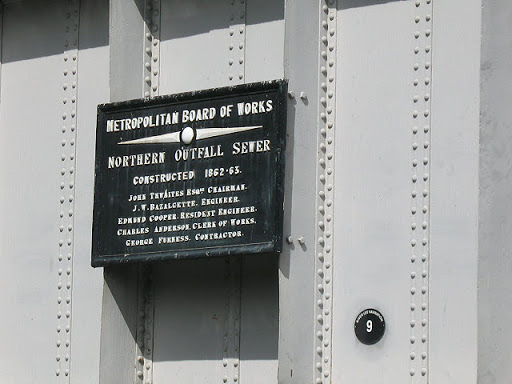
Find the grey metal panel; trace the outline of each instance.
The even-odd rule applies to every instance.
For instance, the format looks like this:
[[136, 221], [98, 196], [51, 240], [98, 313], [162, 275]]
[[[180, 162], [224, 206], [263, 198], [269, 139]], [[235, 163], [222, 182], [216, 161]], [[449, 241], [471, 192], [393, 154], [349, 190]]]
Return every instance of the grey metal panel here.
[[0, 254], [2, 265], [0, 281], [2, 313], [0, 338], [5, 347], [0, 354], [2, 361], [7, 362], [0, 373], [0, 381], [7, 383], [46, 383], [55, 382], [57, 325], [57, 299], [58, 295], [57, 256], [59, 252], [59, 229], [60, 139], [62, 68], [61, 57], [53, 54], [63, 50], [62, 23], [54, 20], [61, 20], [62, 10], [58, 2], [40, 2], [27, 9], [21, 2], [4, 7], [2, 52], [3, 51], [0, 116], [1, 177], [3, 181], [0, 206], [1, 227]]
[[430, 382], [435, 383], [448, 383], [452, 382], [475, 383], [477, 362], [477, 306], [478, 205], [479, 111], [479, 97], [481, 13], [481, 1], [434, 1], [433, 68], [432, 118], [431, 207], [430, 338]]
[[137, 311], [138, 269], [135, 265], [104, 268], [104, 283], [102, 307], [100, 357], [99, 383], [106, 384], [119, 382], [124, 383], [134, 383], [135, 373], [136, 346], [135, 342], [137, 321]]
[[[136, 342], [137, 337], [139, 269], [137, 266], [115, 266], [104, 269], [104, 281], [101, 326], [100, 361], [100, 383], [108, 384], [115, 382], [131, 383], [136, 381], [137, 363], [139, 353]], [[118, 101], [142, 97], [144, 90], [144, 34], [145, 30], [144, 15], [144, 2], [139, 0], [128, 1], [124, 0], [111, 0], [110, 6], [109, 44], [110, 48], [110, 101]]]
[[110, 17], [111, 21], [110, 40], [110, 66], [113, 79], [111, 82], [111, 101], [119, 101], [143, 97], [143, 88], [144, 38], [145, 26], [143, 16], [145, 0], [110, 0]]
[[[183, 275], [183, 269], [190, 270], [186, 280], [177, 285], [159, 271], [156, 280], [155, 295], [155, 335], [154, 382], [170, 376], [178, 381], [217, 382], [225, 379], [229, 384], [241, 380], [246, 384], [277, 381], [277, 265], [255, 257], [249, 265], [262, 264], [260, 268], [240, 268], [240, 261], [211, 260], [206, 263], [195, 260], [165, 266], [167, 273]], [[160, 94], [164, 94], [238, 84], [246, 82], [246, 45], [249, 41], [246, 35], [246, 23], [254, 13], [254, 20], [277, 20], [282, 17], [284, 4], [267, 6], [262, 10], [254, 4], [251, 8], [245, 1], [229, 2], [182, 2], [172, 1], [162, 3], [160, 35]], [[188, 285], [203, 287], [205, 276], [217, 269], [224, 279], [209, 288], [209, 298], [198, 297], [193, 303], [200, 308], [193, 308], [193, 304], [185, 300]], [[214, 313], [222, 327], [214, 329], [208, 338], [194, 337], [194, 330], [187, 331], [195, 322], [190, 320], [209, 313]], [[279, 57], [256, 74], [258, 63], [254, 62], [253, 81], [280, 77], [272, 75], [282, 72], [282, 56], [277, 42], [276, 47], [266, 51], [270, 55]], [[182, 345], [186, 337], [187, 353], [193, 357], [185, 365], [178, 346]], [[250, 41], [254, 42], [254, 49], [259, 49], [268, 36], [255, 34]], [[167, 330], [169, 320], [176, 326], [172, 332]], [[208, 353], [204, 357], [205, 341]], [[254, 319], [260, 320], [256, 325]]]
[[286, 163], [284, 238], [290, 237], [280, 256], [279, 293], [279, 383], [313, 383], [314, 361], [314, 331], [315, 327], [314, 310], [314, 286], [316, 211], [317, 156], [318, 150], [316, 146], [318, 135], [319, 75], [318, 71], [319, 55], [319, 27], [320, 2], [302, 1], [295, 1], [286, 3], [285, 14], [285, 76], [289, 81], [290, 100], [288, 102], [288, 129]]
[[[230, 84], [228, 77], [231, 73], [228, 62], [232, 53], [244, 51], [244, 41], [240, 40], [235, 43], [230, 34], [230, 25], [239, 23], [240, 16], [244, 22], [245, 14], [228, 1], [209, 1], [193, 0], [185, 2], [177, 0], [163, 2], [161, 13], [161, 63], [162, 70], [160, 78], [161, 94], [166, 94], [224, 86]], [[237, 72], [231, 83], [239, 83]]]
[[277, 79], [284, 77], [284, 0], [260, 0], [258, 1], [247, 1], [246, 22], [245, 82], [253, 82]]
[[240, 382], [246, 384], [268, 384], [277, 383], [278, 366], [277, 362], [278, 354], [278, 333], [279, 329], [278, 308], [279, 293], [278, 288], [278, 257], [275, 255], [246, 256], [242, 259], [241, 288], [240, 295], [241, 299], [240, 352]]
[[512, 141], [512, 111], [511, 107], [512, 93], [512, 77], [510, 73], [512, 66], [512, 3], [507, 1], [483, 1], [482, 33], [480, 121], [480, 150], [479, 181], [480, 185], [479, 208], [478, 320], [478, 380], [479, 384], [506, 383], [512, 376], [512, 367], [510, 363], [512, 333], [509, 326], [512, 316], [512, 310], [510, 306], [512, 295], [512, 286], [510, 282], [512, 238], [512, 221], [511, 217], [512, 207], [511, 191], [512, 179], [511, 167], [512, 161], [512, 152], [510, 148]]
[[[410, 294], [411, 242], [410, 226], [411, 206], [412, 149], [410, 120], [413, 113], [412, 101], [414, 21], [412, 2], [390, 2], [386, 3], [342, 1], [339, 8], [337, 65], [338, 71], [337, 106], [334, 225], [333, 360], [333, 381], [343, 383], [376, 382], [409, 383]], [[383, 314], [386, 322], [386, 333], [378, 345], [366, 346], [357, 340], [354, 333], [354, 322], [358, 313], [367, 308], [375, 308]]]
[[179, 261], [159, 264], [156, 269], [155, 284], [154, 377], [155, 383], [165, 382], [172, 378], [173, 383], [207, 384], [220, 382], [225, 373], [225, 368], [222, 363], [225, 322], [229, 320], [226, 311], [228, 305], [229, 275], [226, 271], [227, 260], [214, 259], [210, 260]]
[[90, 262], [94, 172], [94, 159], [96, 112], [96, 105], [109, 101], [109, 50], [108, 43], [109, 15], [108, 2], [101, 0], [81, 1], [80, 18], [78, 63], [77, 122], [75, 198], [74, 264], [73, 293], [72, 352], [71, 367], [72, 383], [97, 383], [99, 379], [100, 335], [103, 279], [102, 269], [91, 269]]

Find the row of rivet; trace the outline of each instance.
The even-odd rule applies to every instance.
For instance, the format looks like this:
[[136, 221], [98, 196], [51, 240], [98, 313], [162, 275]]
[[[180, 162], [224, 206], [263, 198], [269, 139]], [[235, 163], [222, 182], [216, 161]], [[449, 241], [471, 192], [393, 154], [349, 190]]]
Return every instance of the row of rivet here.
[[137, 355], [136, 368], [136, 375], [135, 382], [139, 384], [152, 384], [152, 380], [153, 366], [152, 362], [153, 358], [153, 335], [154, 313], [154, 295], [153, 272], [153, 268], [149, 265], [139, 267], [139, 273], [138, 302], [137, 304], [138, 314], [136, 336], [136, 342], [137, 346], [136, 351]]
[[[413, 37], [413, 54], [414, 58], [412, 88], [413, 89], [411, 102], [413, 106], [412, 121], [412, 162], [411, 197], [412, 201], [411, 220], [411, 271], [410, 275], [411, 285], [410, 292], [411, 298], [410, 313], [410, 375], [415, 383], [428, 383], [428, 350], [429, 286], [430, 224], [429, 215], [430, 205], [429, 201], [430, 189], [429, 184], [430, 172], [430, 128], [431, 68], [432, 0], [415, 0], [412, 6], [417, 10], [413, 22], [415, 29]], [[421, 255], [420, 261], [416, 256]]]
[[245, 55], [246, 33], [246, 26], [245, 22], [246, 18], [246, 0], [229, 0], [231, 5], [232, 11], [230, 18], [230, 24], [229, 33], [230, 37], [229, 42], [229, 48], [228, 63], [229, 67], [228, 74], [228, 78], [231, 84], [240, 84], [244, 83], [245, 73]]
[[159, 96], [159, 80], [160, 64], [159, 60], [160, 52], [160, 35], [161, 5], [160, 0], [145, 0], [145, 22], [144, 57], [144, 84], [143, 88], [145, 97]]
[[223, 341], [223, 355], [222, 362], [223, 370], [222, 383], [234, 384], [239, 382], [240, 368], [239, 349], [240, 345], [241, 299], [240, 283], [241, 271], [241, 260], [238, 258], [227, 258], [225, 261], [225, 272], [224, 276], [225, 284], [225, 309]]
[[[141, 267], [139, 274], [138, 305], [137, 331], [136, 342], [136, 373], [135, 382], [142, 384], [152, 384], [153, 370], [153, 316], [154, 312], [153, 285], [152, 279], [153, 275], [153, 271], [151, 267]], [[144, 45], [143, 43], [144, 66], [143, 93], [145, 98], [159, 95], [159, 78], [160, 64], [159, 60], [160, 48], [160, 13], [161, 5], [160, 0], [146, 0], [144, 4]]]
[[335, 64], [336, 50], [336, 0], [324, 0], [321, 10], [320, 27], [320, 48], [319, 67], [320, 71], [319, 108], [319, 122], [317, 182], [318, 201], [316, 246], [317, 252], [315, 282], [315, 313], [316, 317], [315, 336], [315, 384], [330, 383], [331, 362], [332, 322], [332, 288], [333, 240], [332, 236], [333, 220], [333, 184], [334, 180], [333, 169], [334, 162], [333, 155], [334, 150], [333, 146], [335, 119], [335, 76], [336, 68]]
[[62, 125], [60, 129], [62, 133], [61, 145], [62, 151], [61, 158], [60, 213], [58, 265], [57, 300], [58, 309], [57, 316], [57, 339], [56, 343], [57, 351], [56, 360], [57, 364], [56, 375], [62, 383], [70, 383], [70, 357], [72, 298], [73, 248], [74, 214], [75, 158], [77, 89], [78, 39], [79, 17], [79, 0], [66, 0], [65, 5], [65, 20], [64, 33], [65, 39], [63, 53], [63, 72]]

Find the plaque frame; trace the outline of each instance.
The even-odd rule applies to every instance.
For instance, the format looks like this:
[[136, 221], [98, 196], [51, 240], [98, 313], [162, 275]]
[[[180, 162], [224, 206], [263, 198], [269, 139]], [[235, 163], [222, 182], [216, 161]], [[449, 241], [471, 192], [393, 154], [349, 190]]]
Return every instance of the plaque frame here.
[[279, 254], [282, 250], [284, 209], [285, 150], [286, 146], [287, 116], [287, 80], [275, 80], [270, 81], [196, 91], [156, 97], [149, 99], [138, 99], [98, 105], [97, 124], [97, 135], [101, 135], [100, 127], [104, 127], [106, 117], [112, 113], [120, 113], [145, 110], [189, 102], [193, 103], [226, 98], [240, 97], [265, 92], [275, 92], [277, 96], [274, 108], [276, 127], [274, 127], [277, 140], [274, 144], [277, 148], [272, 150], [271, 155], [275, 157], [275, 166], [272, 170], [272, 178], [275, 198], [269, 202], [268, 220], [273, 220], [273, 229], [268, 241], [253, 243], [245, 243], [185, 249], [169, 249], [152, 252], [135, 252], [112, 254], [100, 254], [96, 243], [100, 229], [98, 216], [102, 214], [102, 205], [97, 195], [105, 180], [105, 164], [97, 154], [103, 150], [101, 139], [96, 138], [94, 201], [94, 209], [92, 231], [92, 242], [91, 263], [92, 267], [98, 267], [124, 263], [141, 262], [151, 262], [178, 259], [191, 259], [238, 255], [255, 255], [265, 253]]

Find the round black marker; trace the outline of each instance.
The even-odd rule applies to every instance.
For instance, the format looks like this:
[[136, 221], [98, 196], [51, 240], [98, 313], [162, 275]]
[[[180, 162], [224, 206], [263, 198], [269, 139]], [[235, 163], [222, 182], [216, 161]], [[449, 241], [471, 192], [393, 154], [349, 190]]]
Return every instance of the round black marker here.
[[383, 315], [378, 311], [374, 309], [365, 309], [357, 316], [354, 324], [354, 328], [356, 336], [360, 342], [366, 345], [371, 345], [375, 344], [381, 340], [384, 334], [385, 330], [385, 321]]

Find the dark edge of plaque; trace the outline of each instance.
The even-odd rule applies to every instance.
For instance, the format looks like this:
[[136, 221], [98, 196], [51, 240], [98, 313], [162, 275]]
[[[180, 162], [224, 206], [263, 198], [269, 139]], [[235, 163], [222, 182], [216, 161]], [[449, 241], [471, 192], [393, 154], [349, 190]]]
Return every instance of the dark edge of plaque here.
[[[102, 104], [97, 105], [97, 128], [100, 122], [100, 114], [112, 111], [121, 112], [136, 108], [164, 106], [169, 103], [192, 101], [196, 102], [202, 99], [214, 99], [239, 94], [252, 92], [277, 91], [279, 111], [278, 117], [279, 125], [278, 138], [280, 147], [279, 156], [280, 169], [276, 170], [276, 205], [275, 218], [276, 228], [273, 241], [263, 243], [229, 246], [220, 249], [215, 247], [210, 250], [203, 248], [187, 251], [160, 251], [152, 253], [101, 256], [93, 254], [94, 244], [92, 244], [91, 255], [91, 267], [100, 267], [114, 265], [146, 262], [157, 262], [182, 259], [194, 259], [214, 257], [223, 257], [239, 255], [270, 254], [279, 255], [282, 251], [284, 208], [284, 190], [285, 168], [287, 124], [287, 105], [286, 100], [288, 89], [288, 80], [283, 78], [275, 80], [224, 87], [159, 96], [151, 98], [145, 98]], [[95, 169], [94, 192], [96, 191], [96, 174], [99, 168], [99, 158], [95, 155]], [[98, 142], [96, 139], [95, 148], [95, 154], [98, 152]], [[93, 204], [93, 209], [97, 209], [95, 198]], [[92, 233], [94, 233], [94, 219], [92, 225]]]

